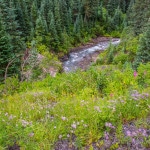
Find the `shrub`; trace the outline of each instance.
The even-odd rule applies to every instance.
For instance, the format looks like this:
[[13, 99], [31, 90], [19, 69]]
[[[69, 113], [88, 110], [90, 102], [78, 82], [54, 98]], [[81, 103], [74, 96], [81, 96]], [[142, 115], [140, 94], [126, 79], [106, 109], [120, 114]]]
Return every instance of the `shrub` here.
[[150, 63], [146, 63], [148, 64], [143, 65], [145, 64], [140, 64], [140, 65], [137, 70], [138, 70], [138, 78], [137, 79], [140, 85], [149, 87], [150, 85]]
[[105, 77], [107, 77], [105, 73], [100, 73], [97, 77], [97, 87], [100, 92], [103, 93], [103, 91], [107, 86], [107, 78]]
[[122, 52], [120, 53], [119, 53], [115, 56], [113, 60], [113, 64], [119, 64], [119, 63], [123, 64], [128, 61], [128, 54], [126, 54]]
[[1, 85], [2, 92], [0, 93], [3, 95], [11, 95], [18, 91], [20, 84], [18, 77], [19, 76], [12, 76], [14, 77], [10, 77], [5, 80], [5, 84]]
[[116, 52], [116, 46], [115, 46], [111, 44], [110, 44], [109, 48], [107, 50], [107, 57], [106, 55], [107, 64], [109, 64], [113, 62], [114, 56]]

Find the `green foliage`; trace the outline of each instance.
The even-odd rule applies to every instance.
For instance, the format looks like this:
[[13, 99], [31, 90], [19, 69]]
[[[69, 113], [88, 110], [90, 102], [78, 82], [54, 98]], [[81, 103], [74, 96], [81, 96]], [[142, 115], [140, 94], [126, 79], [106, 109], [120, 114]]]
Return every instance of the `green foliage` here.
[[5, 84], [2, 84], [1, 87], [2, 92], [0, 94], [4, 95], [4, 97], [6, 93], [6, 95], [10, 95], [13, 94], [17, 92], [20, 86], [19, 80], [17, 76], [13, 76], [15, 77], [10, 77], [5, 80]]
[[110, 43], [109, 48], [108, 46], [107, 50], [104, 51], [106, 52], [101, 53], [99, 57], [100, 58], [98, 58], [96, 63], [99, 64], [111, 64], [113, 61], [114, 57], [116, 53], [116, 46], [115, 46]]
[[114, 30], [115, 29], [118, 31], [123, 29], [121, 29], [124, 17], [122, 12], [119, 7], [115, 10], [115, 13], [112, 19], [112, 23], [111, 21], [112, 26], [114, 26]]
[[144, 34], [140, 39], [139, 46], [137, 51], [137, 55], [135, 59], [134, 66], [136, 67], [141, 63], [146, 63], [150, 61], [150, 25], [148, 25], [147, 30]]
[[99, 75], [98, 73], [97, 80], [97, 87], [99, 91], [103, 93], [103, 91], [107, 86], [108, 82], [107, 84], [107, 78], [106, 74], [102, 73], [100, 73]]
[[12, 56], [11, 51], [12, 51], [10, 42], [9, 35], [6, 33], [4, 24], [3, 23], [2, 18], [0, 18], [0, 60], [1, 64], [0, 69], [0, 82], [3, 81], [6, 67], [11, 59]]
[[[128, 64], [121, 70], [116, 67], [118, 66], [97, 66], [92, 68], [86, 72], [79, 72], [74, 73], [57, 75], [55, 78], [49, 76], [42, 81], [30, 82], [23, 82], [19, 84], [17, 78], [8, 79], [6, 83], [3, 87], [7, 88], [5, 95], [3, 94], [0, 100], [0, 111], [2, 119], [0, 119], [0, 126], [1, 134], [0, 143], [1, 147], [6, 147], [9, 145], [13, 145], [15, 140], [18, 145], [23, 149], [42, 149], [43, 147], [46, 149], [53, 149], [54, 143], [61, 139], [69, 139], [72, 137], [76, 136], [75, 143], [78, 148], [82, 148], [88, 144], [99, 140], [103, 135], [106, 129], [105, 123], [109, 122], [119, 130], [122, 123], [130, 121], [137, 118], [145, 117], [148, 113], [150, 103], [149, 88], [141, 89], [141, 84], [138, 80], [144, 71], [148, 71], [144, 78], [145, 78], [145, 82], [149, 82], [149, 64], [145, 65], [141, 65], [138, 71], [138, 76], [134, 77], [134, 71]], [[134, 100], [133, 90], [137, 90], [139, 97], [135, 97], [139, 100]], [[110, 147], [114, 149], [118, 147], [119, 141]], [[111, 128], [107, 130], [112, 132]], [[147, 93], [147, 97], [143, 95]]]
[[135, 35], [138, 35], [143, 32], [145, 27], [146, 27], [146, 25], [148, 22], [150, 14], [150, 8], [149, 1], [145, 0], [141, 3], [141, 1], [139, 0], [134, 1], [132, 0], [131, 3], [130, 8], [128, 14], [128, 22], [130, 26], [131, 26], [133, 31]]
[[138, 69], [138, 79], [137, 77], [139, 84], [141, 84], [143, 86], [149, 87], [150, 85], [150, 63], [148, 63], [145, 65], [141, 64], [137, 69]]
[[119, 64], [119, 63], [123, 64], [128, 61], [128, 54], [126, 54], [122, 52], [122, 53], [117, 54], [113, 59], [113, 64]]
[[46, 45], [40, 45], [42, 44], [39, 45], [38, 43], [37, 47], [37, 51], [41, 54], [42, 54], [48, 51], [48, 47], [47, 49]]

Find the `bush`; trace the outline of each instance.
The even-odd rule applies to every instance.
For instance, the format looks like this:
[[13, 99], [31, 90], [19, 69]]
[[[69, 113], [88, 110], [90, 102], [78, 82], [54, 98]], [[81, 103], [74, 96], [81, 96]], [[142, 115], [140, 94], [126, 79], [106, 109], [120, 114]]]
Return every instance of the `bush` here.
[[140, 65], [137, 70], [138, 70], [138, 78], [137, 79], [139, 84], [143, 86], [149, 87], [150, 85], [150, 63], [146, 63], [148, 64], [143, 65], [145, 64], [140, 64]]
[[119, 64], [119, 63], [123, 64], [128, 61], [128, 54], [126, 54], [122, 52], [120, 53], [119, 53], [115, 56], [113, 60], [113, 64]]
[[11, 95], [18, 91], [19, 87], [20, 87], [20, 83], [18, 77], [19, 76], [12, 76], [14, 77], [10, 77], [5, 80], [5, 84], [1, 85], [2, 92], [0, 94], [5, 95]]
[[103, 91], [107, 86], [107, 78], [105, 77], [107, 77], [105, 73], [100, 73], [97, 77], [97, 87], [100, 92], [103, 93]]
[[48, 51], [48, 49], [45, 45], [39, 44], [41, 45], [37, 45], [37, 49], [40, 54], [42, 54], [47, 51]]
[[109, 64], [113, 62], [114, 56], [116, 52], [116, 47], [114, 45], [110, 44], [109, 48], [107, 50], [107, 55], [106, 60], [107, 58], [107, 64]]

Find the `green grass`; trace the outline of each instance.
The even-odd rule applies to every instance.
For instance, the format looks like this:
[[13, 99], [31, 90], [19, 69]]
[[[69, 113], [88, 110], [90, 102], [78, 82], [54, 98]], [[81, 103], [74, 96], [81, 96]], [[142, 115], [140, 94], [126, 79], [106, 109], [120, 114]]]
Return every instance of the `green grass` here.
[[[53, 149], [54, 143], [60, 139], [70, 138], [75, 135], [77, 138], [75, 145], [79, 148], [97, 141], [102, 137], [105, 131], [110, 132], [112, 129], [106, 126], [106, 123], [111, 123], [119, 133], [120, 125], [129, 121], [138, 119], [139, 118], [146, 118], [149, 113], [150, 107], [150, 86], [149, 88], [150, 80], [150, 74], [149, 70], [150, 64], [139, 66], [139, 72], [138, 76], [134, 76], [134, 70], [128, 66], [120, 69], [116, 66], [111, 65], [107, 66], [98, 66], [92, 67], [88, 71], [84, 72], [79, 71], [75, 73], [63, 74], [58, 74], [55, 78], [49, 77], [46, 78], [42, 81], [18, 83], [17, 79], [15, 78], [8, 79], [5, 85], [1, 85], [0, 114], [0, 149], [6, 149], [10, 145], [12, 145], [16, 142], [22, 149], [33, 150], [46, 150]], [[116, 143], [113, 147], [117, 147]], [[145, 73], [145, 79], [143, 76]], [[144, 145], [147, 145], [146, 141]]]

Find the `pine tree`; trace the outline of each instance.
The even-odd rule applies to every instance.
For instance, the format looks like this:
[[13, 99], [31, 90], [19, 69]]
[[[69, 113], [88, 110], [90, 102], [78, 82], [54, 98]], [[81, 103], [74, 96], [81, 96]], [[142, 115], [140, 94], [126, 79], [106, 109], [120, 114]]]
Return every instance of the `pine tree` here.
[[30, 20], [29, 13], [27, 9], [26, 3], [23, 1], [18, 1], [17, 3], [16, 1], [15, 8], [16, 19], [19, 25], [19, 32], [20, 30], [22, 34], [21, 36], [25, 38], [26, 41], [30, 33], [31, 29], [31, 25]]
[[107, 10], [109, 15], [112, 16], [114, 15], [114, 11], [118, 5], [116, 4], [115, 0], [109, 0], [107, 6]]
[[[2, 10], [3, 14], [2, 12], [2, 17], [4, 20], [6, 28], [6, 32], [10, 35], [10, 41], [12, 48], [11, 55], [12, 53], [13, 57], [17, 57], [16, 58], [13, 63], [13, 71], [12, 75], [14, 73], [19, 74], [20, 69], [21, 59], [20, 60], [21, 55], [23, 52], [25, 48], [25, 44], [21, 37], [21, 33], [19, 29], [20, 29], [19, 25], [17, 21], [16, 15], [15, 13], [16, 11], [13, 1], [11, 3], [11, 1], [9, 2], [3, 2], [4, 6]], [[17, 56], [19, 55], [20, 57]]]
[[143, 36], [141, 37], [139, 45], [137, 52], [137, 54], [134, 64], [135, 68], [136, 67], [141, 63], [145, 64], [146, 63], [150, 61], [150, 24], [148, 24], [147, 29]]
[[70, 24], [68, 20], [69, 18], [68, 12], [69, 12], [67, 9], [67, 2], [66, 4], [65, 0], [61, 0], [60, 6], [60, 10], [61, 14], [60, 13], [61, 17], [61, 21], [63, 29], [65, 29], [66, 32], [69, 33], [69, 26]]
[[103, 19], [103, 3], [101, 2], [99, 6], [98, 4], [99, 9], [98, 7], [98, 19], [100, 22], [100, 24], [103, 24], [104, 19], [103, 21], [104, 17]]
[[44, 25], [43, 19], [42, 18], [40, 14], [38, 18], [36, 21], [35, 33], [36, 37], [38, 40], [38, 42], [43, 43], [44, 42], [44, 38], [46, 34], [46, 29]]
[[0, 83], [4, 78], [5, 70], [7, 65], [11, 59], [12, 55], [11, 50], [12, 52], [9, 36], [6, 32], [5, 29], [4, 24], [1, 17], [0, 18], [0, 63], [1, 61], [0, 70]]
[[31, 15], [32, 27], [34, 28], [36, 24], [36, 21], [38, 17], [38, 11], [37, 2], [38, 1], [34, 0], [32, 4], [31, 11]]
[[127, 5], [125, 0], [121, 0], [120, 3], [120, 7], [123, 13], [127, 13], [126, 12]]
[[49, 25], [49, 29], [52, 36], [51, 47], [55, 49], [56, 49], [60, 42], [59, 41], [59, 40], [56, 28], [55, 23], [53, 12], [51, 12], [51, 20]]
[[130, 6], [131, 4], [128, 14], [128, 20], [129, 24], [132, 28], [136, 36], [137, 35], [138, 35], [144, 31], [144, 28], [148, 21], [150, 14], [150, 9], [149, 0], [143, 0], [142, 2], [139, 0], [132, 0]]
[[57, 32], [57, 36], [58, 34], [59, 39], [61, 39], [62, 27], [62, 25], [61, 20], [62, 22], [60, 15], [60, 4], [59, 0], [54, 0], [54, 15], [55, 25]]
[[112, 19], [112, 24], [114, 25], [114, 29], [117, 30], [119, 30], [120, 29], [123, 22], [123, 16], [122, 12], [119, 7], [118, 5], [118, 7], [115, 11], [115, 13]]

